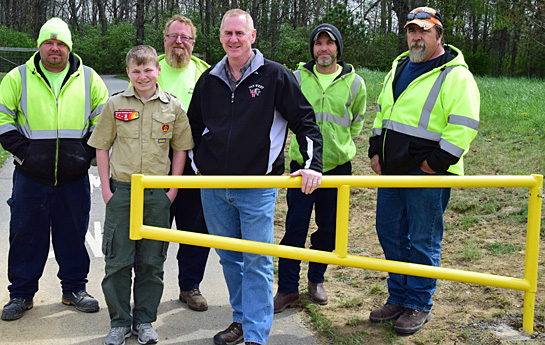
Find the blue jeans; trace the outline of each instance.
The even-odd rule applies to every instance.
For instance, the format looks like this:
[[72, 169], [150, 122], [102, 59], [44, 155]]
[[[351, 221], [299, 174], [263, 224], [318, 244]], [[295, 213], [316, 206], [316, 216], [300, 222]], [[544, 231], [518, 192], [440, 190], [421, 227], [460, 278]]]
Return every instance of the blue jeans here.
[[[450, 188], [378, 188], [376, 226], [377, 234], [387, 260], [391, 260], [435, 266], [440, 266], [441, 245], [443, 234], [443, 214], [447, 206], [450, 196]], [[436, 289], [436, 279], [390, 273], [387, 281], [389, 294], [388, 303], [422, 311], [430, 311], [433, 304], [432, 297]], [[419, 169], [415, 169], [409, 175], [428, 175]]]
[[[312, 212], [315, 208], [315, 221], [318, 228], [311, 236], [311, 249], [332, 252], [335, 248], [337, 200], [337, 188], [320, 188], [308, 195], [301, 192], [301, 188], [288, 188], [287, 195], [288, 212], [286, 218], [286, 226], [285, 233], [280, 243], [282, 245], [298, 247], [305, 247]], [[298, 292], [300, 268], [300, 260], [280, 258], [278, 265], [278, 293], [291, 293]], [[309, 262], [308, 275], [308, 280], [315, 283], [323, 283], [327, 264], [313, 262]], [[351, 161], [331, 169], [322, 175], [351, 175]], [[303, 168], [296, 162], [292, 160], [289, 171], [293, 172]]]
[[[217, 249], [230, 297], [230, 303], [233, 309], [233, 322], [242, 323], [245, 342], [255, 342], [261, 344], [266, 344], [273, 321], [273, 264], [272, 257], [262, 255]], [[201, 194], [204, 214], [209, 233], [215, 235], [268, 243], [273, 243], [273, 227], [275, 203], [278, 189], [268, 188], [266, 189], [201, 189]]]

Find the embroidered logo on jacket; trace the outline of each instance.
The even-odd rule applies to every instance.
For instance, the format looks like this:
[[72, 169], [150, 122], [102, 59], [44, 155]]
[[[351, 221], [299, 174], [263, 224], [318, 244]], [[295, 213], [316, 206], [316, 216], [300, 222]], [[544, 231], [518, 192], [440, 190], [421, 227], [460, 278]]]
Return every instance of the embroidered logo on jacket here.
[[249, 90], [252, 97], [254, 98], [260, 95], [261, 92], [264, 88], [264, 86], [259, 84], [254, 84], [250, 86], [249, 85]]

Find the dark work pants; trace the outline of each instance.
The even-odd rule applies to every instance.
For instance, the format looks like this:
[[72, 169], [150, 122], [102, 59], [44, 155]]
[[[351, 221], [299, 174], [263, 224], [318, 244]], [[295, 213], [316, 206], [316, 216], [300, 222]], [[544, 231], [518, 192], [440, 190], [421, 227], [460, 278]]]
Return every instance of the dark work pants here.
[[51, 238], [57, 262], [59, 266], [58, 276], [60, 280], [63, 293], [78, 292], [85, 289], [90, 261], [85, 245], [85, 235], [88, 229], [90, 205], [90, 188], [88, 174], [73, 182], [57, 186], [50, 186], [42, 184], [30, 179], [15, 171], [13, 177], [12, 197], [7, 201], [11, 209], [10, 232], [10, 243], [8, 261], [8, 278], [11, 284], [8, 288], [12, 299], [18, 297], [28, 299], [32, 299], [38, 290], [38, 281], [42, 275], [49, 251]]
[[[198, 233], [209, 234], [205, 222], [202, 207], [200, 189], [184, 189], [180, 188], [170, 210], [170, 222], [172, 223], [175, 218], [177, 229]], [[202, 281], [210, 249], [209, 247], [203, 247], [183, 244], [179, 244], [177, 256], [179, 271], [179, 286], [181, 291], [187, 291], [199, 288], [200, 282]]]
[[[315, 208], [315, 220], [318, 228], [311, 236], [311, 249], [332, 252], [335, 248], [337, 193], [337, 188], [320, 188], [308, 195], [301, 192], [300, 188], [289, 188], [287, 194], [288, 212], [286, 218], [286, 226], [285, 235], [279, 244], [304, 248], [306, 240], [313, 207]], [[278, 266], [278, 293], [292, 293], [298, 291], [300, 264], [299, 260], [280, 258]], [[308, 280], [317, 283], [323, 283], [327, 264], [309, 262]], [[323, 174], [324, 175], [351, 175], [351, 162], [347, 162]], [[292, 160], [289, 171], [293, 172], [303, 167]]]

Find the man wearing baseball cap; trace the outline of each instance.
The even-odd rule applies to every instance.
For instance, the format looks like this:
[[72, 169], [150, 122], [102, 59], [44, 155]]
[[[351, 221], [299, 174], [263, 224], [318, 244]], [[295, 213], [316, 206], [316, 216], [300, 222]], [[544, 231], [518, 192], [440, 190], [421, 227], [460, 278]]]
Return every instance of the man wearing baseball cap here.
[[61, 280], [62, 302], [84, 312], [95, 312], [99, 310], [98, 302], [85, 291], [90, 261], [85, 245], [85, 236], [88, 227], [90, 204], [90, 190], [88, 171], [91, 160], [95, 155], [95, 150], [87, 145], [87, 141], [95, 126], [102, 108], [109, 96], [106, 87], [96, 72], [83, 64], [80, 58], [72, 52], [72, 42], [71, 33], [66, 23], [58, 18], [52, 18], [42, 26], [37, 42], [39, 50], [25, 64], [13, 69], [5, 76], [0, 85], [0, 145], [13, 155], [15, 167], [11, 197], [8, 201], [11, 211], [8, 269], [10, 300], [2, 309], [1, 319], [6, 321], [20, 319], [25, 311], [33, 307], [33, 299], [48, 256], [51, 236], [56, 260], [59, 266], [58, 276]]
[[[301, 62], [295, 75], [305, 96], [314, 109], [317, 123], [323, 136], [323, 175], [351, 175], [351, 161], [357, 152], [353, 139], [361, 133], [366, 105], [366, 88], [362, 77], [356, 74], [353, 66], [342, 61], [338, 61], [343, 51], [342, 35], [334, 25], [324, 23], [317, 26], [310, 35], [310, 52], [313, 59], [306, 63]], [[286, 219], [286, 232], [280, 244], [298, 247], [305, 247], [312, 210], [315, 209], [315, 220], [318, 228], [311, 236], [311, 249], [333, 252], [335, 248], [337, 194], [336, 188], [319, 188], [308, 194], [302, 193], [300, 189], [290, 188], [287, 193], [288, 212]], [[278, 291], [274, 299], [274, 312], [278, 313], [296, 304], [299, 298], [299, 283], [300, 261], [280, 258], [278, 268]], [[321, 305], [328, 304], [328, 297], [323, 285], [327, 264], [310, 262], [308, 270], [308, 288], [311, 300]], [[289, 150], [291, 160], [290, 169], [293, 173], [304, 166], [304, 159], [300, 152], [298, 142], [292, 139]]]
[[[377, 101], [377, 115], [374, 122], [368, 155], [371, 160], [371, 167], [378, 175], [464, 175], [463, 159], [478, 131], [480, 99], [479, 91], [460, 50], [452, 46], [443, 44], [443, 22], [439, 11], [428, 7], [419, 7], [409, 12], [405, 28], [409, 50], [394, 60], [392, 69], [386, 76], [383, 89]], [[440, 266], [441, 245], [443, 233], [443, 215], [450, 197], [450, 188], [379, 188], [377, 197], [376, 224], [377, 234], [387, 260], [435, 266]], [[414, 333], [431, 319], [432, 297], [436, 289], [436, 279], [390, 273], [387, 281], [389, 296], [385, 305], [370, 312], [370, 321], [376, 323], [396, 320], [395, 330], [400, 333]]]

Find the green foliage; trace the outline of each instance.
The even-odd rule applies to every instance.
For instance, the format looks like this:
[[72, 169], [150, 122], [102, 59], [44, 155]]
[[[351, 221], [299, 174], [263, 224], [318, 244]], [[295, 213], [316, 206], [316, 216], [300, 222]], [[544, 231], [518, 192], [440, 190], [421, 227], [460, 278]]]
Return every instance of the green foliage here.
[[475, 75], [487, 75], [491, 74], [492, 70], [491, 56], [483, 51], [479, 48], [476, 52], [464, 52], [464, 58], [469, 67], [470, 71]]
[[7, 159], [9, 155], [10, 155], [8, 151], [4, 150], [2, 146], [0, 144], [0, 167], [2, 166]]
[[79, 30], [72, 33], [74, 42], [73, 51], [81, 57], [84, 63], [95, 69], [100, 73], [119, 73], [125, 70], [125, 60], [127, 52], [133, 47], [135, 31], [134, 26], [130, 23], [123, 22], [118, 25], [108, 25], [108, 35], [104, 37], [101, 34], [101, 28], [92, 26], [88, 24], [80, 25]]
[[[309, 48], [310, 34], [313, 28], [314, 27], [301, 27], [294, 29], [288, 24], [284, 24], [280, 27], [279, 36], [283, 38], [272, 43], [269, 41], [260, 41], [259, 48], [266, 57], [270, 57], [274, 60], [282, 63], [290, 69], [293, 70], [297, 69], [299, 62], [306, 62], [312, 59]], [[272, 56], [273, 47], [272, 44], [274, 44], [274, 59]]]
[[16, 31], [12, 29], [0, 25], [0, 42], [2, 42], [0, 46], [9, 47], [35, 48], [36, 48], [36, 41], [29, 36], [28, 34]]

